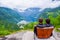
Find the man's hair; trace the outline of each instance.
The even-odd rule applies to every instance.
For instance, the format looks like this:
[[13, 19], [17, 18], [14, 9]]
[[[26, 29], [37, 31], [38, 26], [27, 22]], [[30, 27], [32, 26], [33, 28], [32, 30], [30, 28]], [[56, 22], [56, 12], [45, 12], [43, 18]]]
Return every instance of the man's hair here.
[[50, 19], [46, 19], [46, 23], [49, 24], [50, 24]]
[[43, 19], [39, 19], [39, 22], [42, 23], [43, 21]]

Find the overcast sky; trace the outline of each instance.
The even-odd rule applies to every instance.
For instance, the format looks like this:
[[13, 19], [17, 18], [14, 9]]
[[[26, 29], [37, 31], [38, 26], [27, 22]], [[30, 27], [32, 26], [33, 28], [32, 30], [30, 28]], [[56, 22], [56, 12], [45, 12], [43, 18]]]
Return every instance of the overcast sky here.
[[0, 6], [12, 8], [20, 9], [25, 10], [27, 8], [34, 7], [38, 7], [43, 9], [46, 8], [54, 8], [60, 6], [60, 1], [56, 1], [48, 0], [0, 0]]

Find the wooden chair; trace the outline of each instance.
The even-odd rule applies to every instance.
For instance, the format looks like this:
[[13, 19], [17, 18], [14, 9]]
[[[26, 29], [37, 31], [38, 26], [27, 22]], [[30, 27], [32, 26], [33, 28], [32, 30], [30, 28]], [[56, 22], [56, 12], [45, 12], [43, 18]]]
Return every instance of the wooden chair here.
[[53, 27], [49, 27], [41, 28], [37, 27], [37, 37], [40, 38], [49, 38], [51, 35], [54, 28]]

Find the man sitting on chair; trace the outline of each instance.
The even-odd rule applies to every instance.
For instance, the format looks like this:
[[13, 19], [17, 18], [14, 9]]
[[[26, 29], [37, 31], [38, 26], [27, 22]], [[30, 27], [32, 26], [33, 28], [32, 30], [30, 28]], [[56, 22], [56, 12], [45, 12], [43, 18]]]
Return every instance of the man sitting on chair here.
[[[45, 27], [55, 27], [50, 23], [50, 19], [46, 19], [46, 23]], [[52, 32], [51, 35], [52, 37]]]
[[52, 24], [50, 23], [50, 19], [46, 19], [46, 25], [44, 26], [48, 27], [52, 27]]
[[43, 28], [43, 19], [39, 19], [39, 24], [38, 25], [34, 27], [34, 32], [37, 36], [37, 27], [42, 28]]

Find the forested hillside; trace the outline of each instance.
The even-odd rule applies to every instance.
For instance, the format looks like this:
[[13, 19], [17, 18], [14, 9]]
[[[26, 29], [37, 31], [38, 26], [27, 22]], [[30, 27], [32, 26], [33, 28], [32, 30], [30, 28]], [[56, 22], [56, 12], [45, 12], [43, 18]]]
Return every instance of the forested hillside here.
[[0, 35], [6, 35], [18, 30], [20, 30], [18, 26], [17, 27], [17, 22], [21, 20], [21, 16], [18, 14], [19, 13], [11, 9], [3, 7], [0, 7]]

